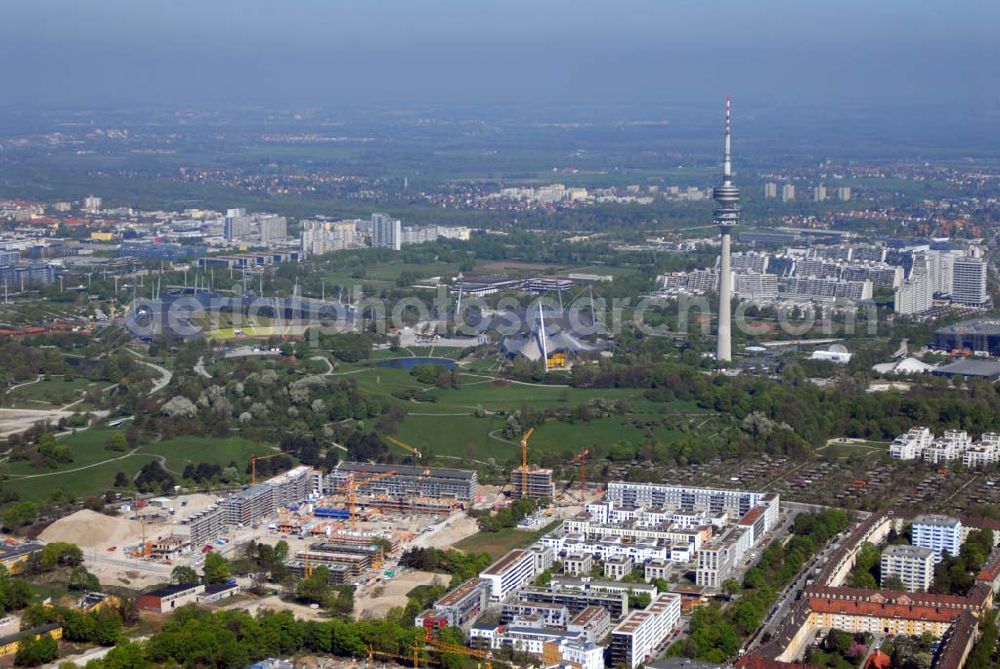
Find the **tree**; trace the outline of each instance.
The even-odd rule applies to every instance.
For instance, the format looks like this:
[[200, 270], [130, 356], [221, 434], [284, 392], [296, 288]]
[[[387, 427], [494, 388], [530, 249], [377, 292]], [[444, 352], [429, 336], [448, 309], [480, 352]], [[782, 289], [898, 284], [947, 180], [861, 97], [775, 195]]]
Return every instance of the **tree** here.
[[722, 591], [730, 597], [733, 597], [741, 591], [741, 585], [734, 579], [730, 578], [723, 581], [721, 585]]
[[120, 471], [116, 473], [113, 483], [113, 487], [120, 488], [124, 488], [130, 486], [130, 480], [127, 475], [123, 472]]
[[324, 566], [320, 566], [313, 570], [311, 575], [301, 580], [296, 588], [296, 598], [306, 603], [315, 603], [319, 604], [324, 602], [330, 592], [329, 577], [330, 576], [328, 568]]
[[22, 666], [34, 667], [54, 661], [58, 656], [58, 644], [50, 635], [44, 635], [39, 640], [29, 635], [20, 641], [15, 658], [15, 664]]
[[185, 584], [197, 584], [199, 581], [199, 577], [196, 571], [189, 566], [179, 565], [174, 567], [171, 573], [171, 581], [176, 584], [180, 585]]
[[230, 576], [231, 572], [229, 562], [222, 556], [214, 552], [206, 553], [203, 571], [204, 583], [210, 585], [225, 582]]
[[81, 565], [73, 568], [69, 576], [68, 585], [69, 589], [84, 592], [96, 592], [100, 590], [100, 583], [97, 577]]
[[143, 656], [142, 647], [137, 643], [129, 641], [125, 641], [109, 651], [107, 655], [104, 657], [102, 665], [103, 669], [145, 669], [151, 665]]
[[25, 501], [15, 503], [7, 507], [4, 511], [2, 517], [3, 526], [8, 530], [13, 530], [30, 523], [34, 521], [37, 515], [37, 509], [34, 503]]
[[105, 444], [105, 449], [116, 452], [124, 452], [128, 450], [129, 446], [128, 441], [124, 432], [116, 432]]

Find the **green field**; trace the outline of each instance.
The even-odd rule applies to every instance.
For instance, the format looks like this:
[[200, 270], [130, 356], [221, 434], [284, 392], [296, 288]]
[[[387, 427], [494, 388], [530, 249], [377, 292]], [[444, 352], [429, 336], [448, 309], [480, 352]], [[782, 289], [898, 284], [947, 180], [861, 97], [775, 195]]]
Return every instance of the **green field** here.
[[55, 406], [59, 407], [79, 399], [82, 393], [89, 388], [104, 388], [111, 384], [107, 382], [93, 382], [84, 378], [75, 378], [66, 381], [63, 377], [57, 376], [19, 386], [11, 391], [6, 399], [6, 405], [13, 408], [36, 409], [42, 409]]
[[180, 481], [180, 476], [187, 463], [207, 462], [224, 466], [235, 460], [242, 473], [251, 455], [264, 453], [269, 447], [238, 437], [219, 438], [207, 437], [182, 437], [140, 446], [135, 453], [121, 453], [107, 450], [104, 445], [117, 430], [106, 428], [95, 428], [64, 437], [62, 441], [72, 447], [75, 460], [53, 469], [37, 469], [28, 462], [16, 461], [8, 463], [9, 478], [3, 482], [4, 490], [17, 492], [21, 499], [37, 501], [48, 499], [54, 490], [59, 490], [80, 497], [99, 493], [111, 488], [116, 472], [122, 472], [133, 478], [145, 464], [157, 459]]
[[[459, 388], [442, 388], [419, 383], [407, 370], [341, 365], [337, 371], [352, 379], [364, 392], [388, 396], [403, 390], [415, 390], [424, 401], [410, 401], [403, 405], [407, 415], [396, 430], [395, 436], [440, 460], [440, 464], [454, 466], [461, 460], [486, 464], [510, 465], [519, 458], [519, 445], [501, 437], [507, 415], [526, 407], [535, 412], [546, 410], [569, 412], [582, 404], [596, 400], [626, 400], [631, 408], [629, 414], [600, 417], [584, 422], [549, 418], [535, 430], [531, 442], [532, 461], [537, 462], [546, 454], [563, 461], [587, 447], [595, 458], [606, 455], [609, 446], [620, 440], [635, 444], [651, 439], [666, 443], [692, 431], [701, 438], [711, 439], [727, 425], [717, 414], [699, 408], [692, 402], [655, 403], [648, 401], [638, 389], [580, 389], [563, 386], [497, 381], [480, 372], [461, 371]], [[494, 360], [481, 362], [481, 372]]]
[[536, 531], [530, 531], [513, 528], [505, 528], [497, 532], [481, 532], [466, 538], [456, 543], [453, 547], [467, 553], [475, 553], [486, 552], [496, 559], [512, 549], [527, 546], [537, 541], [539, 537], [553, 529], [560, 521], [555, 521], [540, 530]]

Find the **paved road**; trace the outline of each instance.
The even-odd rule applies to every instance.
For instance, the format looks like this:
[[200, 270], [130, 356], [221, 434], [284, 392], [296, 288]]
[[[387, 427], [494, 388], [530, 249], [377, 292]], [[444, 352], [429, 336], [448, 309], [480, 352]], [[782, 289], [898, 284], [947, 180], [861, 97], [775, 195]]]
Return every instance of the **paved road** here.
[[144, 360], [140, 354], [132, 349], [126, 348], [129, 352], [137, 358], [140, 363], [157, 371], [161, 376], [154, 384], [150, 394], [154, 394], [166, 387], [172, 380], [173, 373], [166, 368], [151, 362]]
[[765, 620], [764, 624], [751, 636], [745, 647], [749, 650], [756, 646], [765, 635], [773, 635], [784, 621], [789, 611], [815, 570], [838, 549], [840, 543], [849, 532], [845, 531], [826, 546], [823, 550], [819, 552], [801, 569], [797, 578], [780, 593], [776, 606]]

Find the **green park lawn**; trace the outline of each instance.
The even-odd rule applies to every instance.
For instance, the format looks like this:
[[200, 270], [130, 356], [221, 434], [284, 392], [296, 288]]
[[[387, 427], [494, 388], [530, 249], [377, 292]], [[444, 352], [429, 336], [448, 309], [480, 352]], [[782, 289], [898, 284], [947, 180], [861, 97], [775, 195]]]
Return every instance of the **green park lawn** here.
[[61, 376], [54, 376], [35, 383], [31, 383], [15, 388], [8, 396], [6, 403], [13, 408], [34, 409], [41, 409], [54, 406], [59, 407], [79, 399], [82, 393], [90, 388], [104, 388], [111, 384], [107, 382], [94, 382], [84, 378], [75, 378], [68, 380]]
[[9, 478], [3, 482], [4, 490], [17, 492], [22, 500], [40, 501], [49, 498], [53, 491], [60, 490], [80, 497], [100, 493], [111, 488], [117, 471], [123, 472], [131, 478], [146, 464], [157, 459], [179, 480], [186, 464], [205, 462], [225, 466], [234, 460], [243, 472], [251, 455], [264, 453], [270, 448], [239, 437], [216, 438], [187, 436], [140, 446], [135, 453], [110, 451], [103, 446], [117, 430], [109, 428], [94, 428], [64, 437], [62, 441], [73, 448], [74, 460], [49, 469], [38, 469], [23, 460], [8, 463]]
[[524, 547], [535, 542], [543, 535], [553, 530], [561, 521], [556, 520], [538, 531], [522, 530], [515, 528], [504, 528], [496, 532], [481, 532], [466, 538], [456, 543], [453, 547], [467, 553], [475, 553], [486, 552], [496, 559], [512, 549]]

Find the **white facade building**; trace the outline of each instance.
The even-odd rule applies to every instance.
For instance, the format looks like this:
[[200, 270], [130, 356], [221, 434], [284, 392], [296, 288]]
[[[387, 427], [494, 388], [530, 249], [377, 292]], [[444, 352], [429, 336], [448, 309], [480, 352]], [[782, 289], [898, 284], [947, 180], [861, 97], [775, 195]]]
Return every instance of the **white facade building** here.
[[926, 427], [916, 427], [909, 430], [906, 434], [898, 436], [892, 443], [890, 447], [890, 456], [895, 459], [908, 460], [922, 458], [924, 450], [931, 445], [934, 439], [933, 433]]
[[951, 298], [953, 302], [971, 306], [984, 306], [987, 301], [987, 265], [985, 259], [968, 256], [954, 259]]
[[934, 576], [935, 552], [929, 548], [907, 545], [889, 545], [882, 552], [880, 568], [881, 584], [884, 588], [886, 580], [891, 577], [899, 577], [907, 591], [916, 592], [927, 591], [933, 582]]
[[489, 583], [490, 597], [491, 602], [501, 602], [518, 589], [531, 583], [537, 574], [535, 570], [536, 558], [532, 550], [514, 549], [503, 556], [480, 573], [480, 578]]
[[401, 221], [381, 213], [376, 213], [371, 216], [372, 234], [372, 248], [387, 248], [399, 251], [402, 243], [402, 230]]
[[633, 669], [652, 658], [656, 650], [668, 640], [679, 624], [681, 609], [681, 597], [675, 593], [662, 593], [656, 597], [646, 609], [632, 612], [612, 631], [611, 654], [612, 664], [616, 666], [622, 665]]
[[917, 516], [912, 523], [912, 545], [932, 549], [935, 553], [935, 561], [940, 561], [942, 555], [946, 552], [953, 556], [958, 556], [962, 541], [962, 524], [959, 518], [929, 514]]

